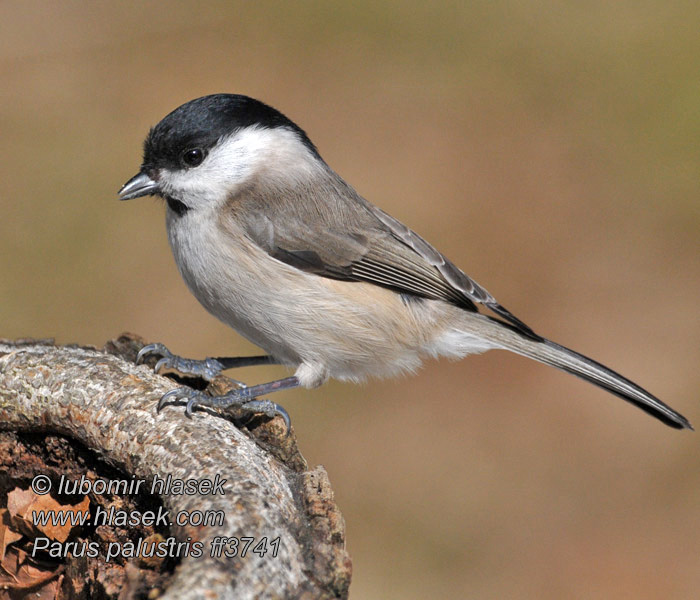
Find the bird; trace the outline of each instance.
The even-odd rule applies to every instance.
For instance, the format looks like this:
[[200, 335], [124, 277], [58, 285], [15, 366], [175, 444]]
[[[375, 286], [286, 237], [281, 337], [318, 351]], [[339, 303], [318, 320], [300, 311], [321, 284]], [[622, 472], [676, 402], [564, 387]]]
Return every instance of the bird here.
[[187, 417], [197, 408], [238, 408], [246, 412], [283, 417], [289, 430], [290, 417], [282, 406], [260, 396], [297, 387], [316, 388], [331, 378], [358, 383], [370, 377], [388, 377], [415, 371], [425, 359], [442, 357], [457, 358], [494, 349], [505, 349], [579, 377], [627, 401], [674, 429], [693, 429], [685, 417], [635, 383], [598, 362], [543, 337], [510, 312], [487, 291], [417, 233], [361, 196], [327, 164], [304, 130], [276, 109], [246, 95], [221, 93], [195, 98], [172, 111], [150, 130], [144, 142], [141, 168], [120, 188], [119, 199], [128, 200], [150, 195], [164, 198], [168, 238], [178, 269], [190, 290], [207, 311], [267, 353], [261, 356], [188, 359], [174, 354], [159, 342], [142, 347], [137, 363], [149, 355], [160, 356], [155, 369], [169, 368], [210, 380], [228, 368], [277, 363], [295, 369], [292, 376], [251, 386], [242, 385], [218, 397], [184, 386], [167, 392], [158, 403], [158, 410], [169, 403], [186, 402]]

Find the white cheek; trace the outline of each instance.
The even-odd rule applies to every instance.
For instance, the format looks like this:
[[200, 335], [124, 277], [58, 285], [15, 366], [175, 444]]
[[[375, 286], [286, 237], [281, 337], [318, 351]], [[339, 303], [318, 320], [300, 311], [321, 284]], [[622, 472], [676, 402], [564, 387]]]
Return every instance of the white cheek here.
[[249, 127], [221, 140], [210, 151], [202, 164], [195, 168], [174, 172], [162, 171], [159, 182], [165, 195], [173, 196], [193, 208], [207, 204], [224, 202], [255, 176], [263, 173], [269, 178], [291, 180], [304, 178], [312, 174], [319, 166], [319, 161], [299, 139], [295, 132], [285, 129], [268, 129]]

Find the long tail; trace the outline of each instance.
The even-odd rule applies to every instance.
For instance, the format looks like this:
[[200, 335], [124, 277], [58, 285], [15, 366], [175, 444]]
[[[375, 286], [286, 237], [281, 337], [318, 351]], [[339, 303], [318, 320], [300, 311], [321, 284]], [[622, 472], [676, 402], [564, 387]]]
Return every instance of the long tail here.
[[487, 339], [498, 347], [503, 348], [575, 375], [600, 387], [628, 401], [669, 426], [678, 429], [694, 429], [688, 420], [663, 402], [633, 382], [603, 365], [572, 350], [543, 338], [540, 341], [526, 337], [509, 324], [487, 316], [471, 313], [468, 320], [467, 333], [471, 335], [476, 334]]

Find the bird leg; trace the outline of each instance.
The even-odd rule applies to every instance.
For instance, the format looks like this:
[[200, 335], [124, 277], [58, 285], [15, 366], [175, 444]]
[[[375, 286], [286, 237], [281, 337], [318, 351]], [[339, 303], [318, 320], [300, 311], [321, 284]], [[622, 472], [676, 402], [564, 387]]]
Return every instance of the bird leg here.
[[[158, 343], [145, 345], [138, 353], [135, 363], [140, 364], [147, 355], [155, 354], [161, 357], [156, 364], [154, 370], [157, 374], [163, 368], [174, 370], [185, 376], [200, 377], [210, 382], [224, 370], [244, 367], [278, 363], [272, 356], [231, 357], [208, 357], [202, 360], [188, 359], [172, 354], [165, 345]], [[236, 382], [241, 388], [246, 385], [240, 382]]]
[[286, 410], [281, 406], [266, 399], [258, 400], [259, 396], [283, 390], [295, 388], [301, 385], [296, 375], [282, 379], [248, 387], [243, 387], [218, 396], [210, 396], [201, 391], [186, 387], [180, 387], [163, 394], [156, 409], [160, 411], [170, 400], [187, 400], [185, 412], [188, 417], [192, 417], [192, 410], [198, 407], [218, 409], [224, 409], [235, 407], [250, 413], [262, 413], [271, 418], [278, 415], [282, 417], [289, 432], [291, 424], [290, 418]]
[[[162, 396], [157, 406], [158, 412], [170, 400], [187, 400], [185, 413], [189, 418], [194, 408], [200, 407], [221, 409], [236, 407], [247, 413], [256, 414], [261, 413], [271, 418], [279, 415], [283, 418], [288, 432], [292, 424], [286, 410], [278, 404], [265, 399], [257, 399], [262, 395], [299, 386], [299, 380], [294, 376], [249, 387], [243, 382], [232, 380], [239, 389], [217, 396], [210, 396], [200, 391], [187, 387], [181, 387], [170, 391]], [[156, 364], [154, 370], [157, 374], [163, 368], [172, 369], [185, 376], [200, 377], [210, 382], [224, 370], [235, 368], [268, 364], [279, 364], [272, 356], [233, 357], [208, 357], [202, 360], [188, 359], [172, 354], [164, 344], [155, 343], [144, 346], [138, 353], [135, 363], [140, 364], [147, 355], [154, 354], [161, 357]]]

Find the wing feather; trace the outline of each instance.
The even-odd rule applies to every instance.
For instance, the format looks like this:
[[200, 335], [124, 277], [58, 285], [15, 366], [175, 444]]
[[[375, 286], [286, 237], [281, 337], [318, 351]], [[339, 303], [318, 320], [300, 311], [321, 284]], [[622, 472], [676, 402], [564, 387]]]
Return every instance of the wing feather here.
[[[477, 311], [476, 303], [485, 305], [506, 321], [513, 328], [534, 340], [542, 338], [498, 303], [492, 295], [458, 268], [424, 239], [400, 222], [358, 195], [333, 173], [337, 180], [331, 181], [332, 189], [326, 190], [290, 190], [279, 191], [272, 197], [249, 189], [245, 199], [235, 198], [230, 202], [230, 217], [243, 227], [248, 236], [274, 258], [303, 271], [330, 278], [349, 281], [364, 281], [416, 296], [442, 300], [471, 311]], [[331, 208], [326, 198], [333, 198], [338, 202]]]

